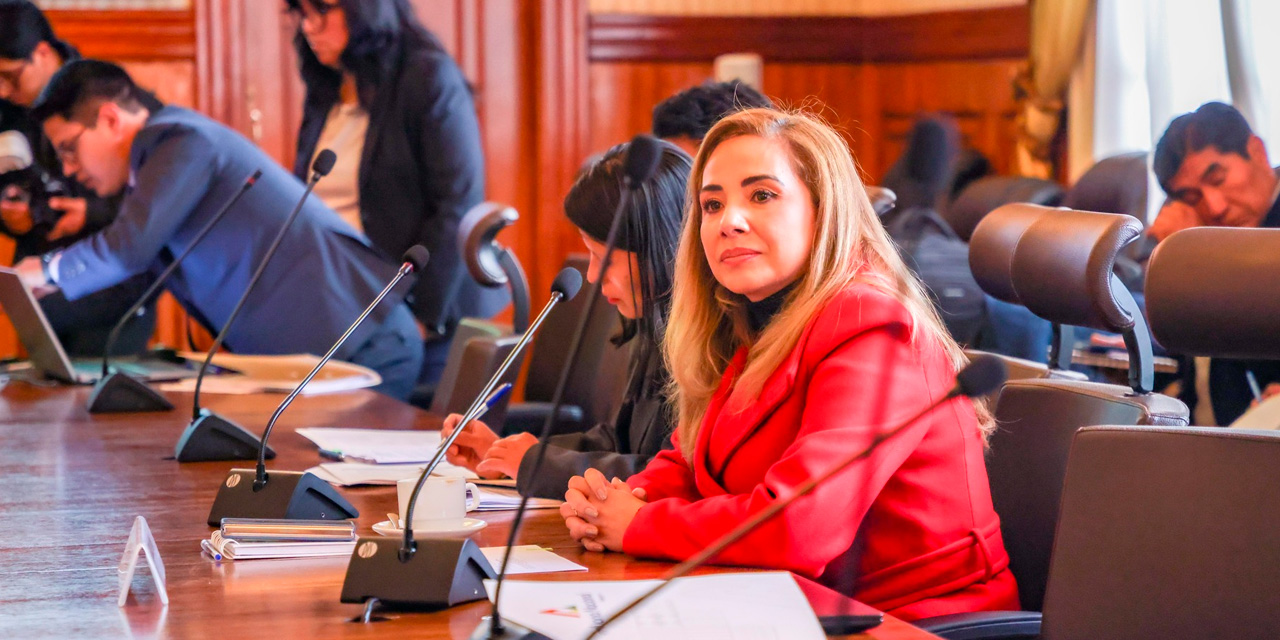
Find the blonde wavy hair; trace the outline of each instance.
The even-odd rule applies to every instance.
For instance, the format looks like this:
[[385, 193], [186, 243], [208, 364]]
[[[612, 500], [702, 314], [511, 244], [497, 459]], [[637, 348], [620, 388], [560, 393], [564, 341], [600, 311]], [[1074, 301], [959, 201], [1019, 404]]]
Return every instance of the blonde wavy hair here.
[[[920, 280], [907, 268], [874, 212], [848, 146], [840, 135], [812, 114], [751, 108], [724, 118], [707, 133], [695, 159], [689, 183], [688, 206], [676, 259], [672, 307], [663, 347], [671, 379], [668, 392], [677, 412], [677, 434], [684, 457], [692, 463], [695, 444], [708, 406], [736, 349], [750, 343], [746, 366], [736, 380], [727, 407], [742, 410], [760, 391], [768, 378], [795, 347], [804, 329], [830, 300], [855, 281], [881, 289], [901, 301], [913, 320], [911, 340], [937, 343], [958, 371], [968, 359], [945, 327]], [[815, 212], [814, 239], [804, 271], [779, 312], [758, 336], [753, 336], [747, 320], [746, 298], [724, 288], [714, 278], [699, 236], [702, 218], [699, 194], [707, 161], [721, 143], [740, 136], [753, 136], [783, 142], [790, 151], [793, 170], [810, 191]], [[994, 425], [981, 400], [974, 402], [984, 438]]]

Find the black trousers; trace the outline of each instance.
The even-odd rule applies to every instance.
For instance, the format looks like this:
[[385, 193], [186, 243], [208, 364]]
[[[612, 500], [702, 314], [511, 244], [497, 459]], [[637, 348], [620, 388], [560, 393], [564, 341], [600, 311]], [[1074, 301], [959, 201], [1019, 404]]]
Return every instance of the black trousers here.
[[[113, 287], [87, 295], [75, 301], [68, 300], [60, 290], [41, 298], [39, 303], [50, 324], [70, 357], [101, 357], [111, 329], [130, 306], [140, 297], [152, 280], [150, 274], [141, 274]], [[124, 327], [112, 355], [136, 354], [145, 350], [156, 326], [156, 303], [152, 300]]]

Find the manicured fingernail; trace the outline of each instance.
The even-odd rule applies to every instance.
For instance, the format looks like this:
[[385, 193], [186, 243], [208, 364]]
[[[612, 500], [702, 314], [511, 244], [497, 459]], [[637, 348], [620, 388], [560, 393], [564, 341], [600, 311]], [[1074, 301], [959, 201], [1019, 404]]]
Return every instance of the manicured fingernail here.
[[599, 532], [597, 528], [593, 527], [589, 527], [587, 530], [587, 534], [592, 537], [598, 536]]
[[586, 510], [586, 514], [590, 517], [594, 518], [598, 518], [599, 514], [597, 510], [593, 507], [588, 507]]
[[597, 490], [597, 495], [600, 500], [606, 500], [608, 496], [607, 490], [602, 489]]

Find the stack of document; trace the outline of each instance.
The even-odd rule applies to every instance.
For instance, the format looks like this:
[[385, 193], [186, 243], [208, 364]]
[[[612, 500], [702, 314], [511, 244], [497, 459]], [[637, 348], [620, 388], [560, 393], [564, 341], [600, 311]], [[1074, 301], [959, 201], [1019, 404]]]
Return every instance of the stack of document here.
[[350, 555], [357, 540], [355, 524], [350, 521], [235, 519], [223, 519], [222, 527], [212, 533], [209, 539], [202, 541], [202, 548], [216, 560], [283, 558], [296, 558]]
[[[478, 487], [476, 496], [480, 502], [474, 511], [492, 511], [513, 510], [517, 509], [521, 501], [521, 497], [516, 490], [485, 486]], [[533, 509], [558, 508], [562, 501], [538, 498], [532, 498], [528, 501], [527, 508]]]

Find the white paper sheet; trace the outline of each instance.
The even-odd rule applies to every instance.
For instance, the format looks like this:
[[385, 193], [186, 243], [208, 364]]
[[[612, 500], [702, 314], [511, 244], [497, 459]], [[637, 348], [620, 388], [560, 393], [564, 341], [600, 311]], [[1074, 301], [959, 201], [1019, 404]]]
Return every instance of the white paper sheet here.
[[[539, 546], [533, 545], [524, 545], [514, 547], [506, 575], [559, 572], [587, 571], [586, 567], [573, 562]], [[500, 571], [507, 547], [490, 547], [480, 549], [495, 571]]]
[[440, 433], [435, 431], [343, 428], [298, 428], [296, 432], [330, 454], [341, 456], [345, 461], [378, 464], [426, 463], [430, 461], [441, 441]]
[[[782, 572], [752, 572], [682, 578], [611, 626], [600, 637], [606, 640], [638, 640], [656, 638], [667, 640], [781, 640], [824, 640], [825, 636], [807, 600], [789, 573]], [[598, 624], [659, 582], [655, 580], [637, 581], [507, 581], [500, 612], [505, 618], [556, 640], [582, 640]], [[485, 581], [491, 599], [495, 581]]]
[[1280, 429], [1280, 394], [1266, 399], [1248, 410], [1230, 425], [1231, 429], [1275, 430]]

